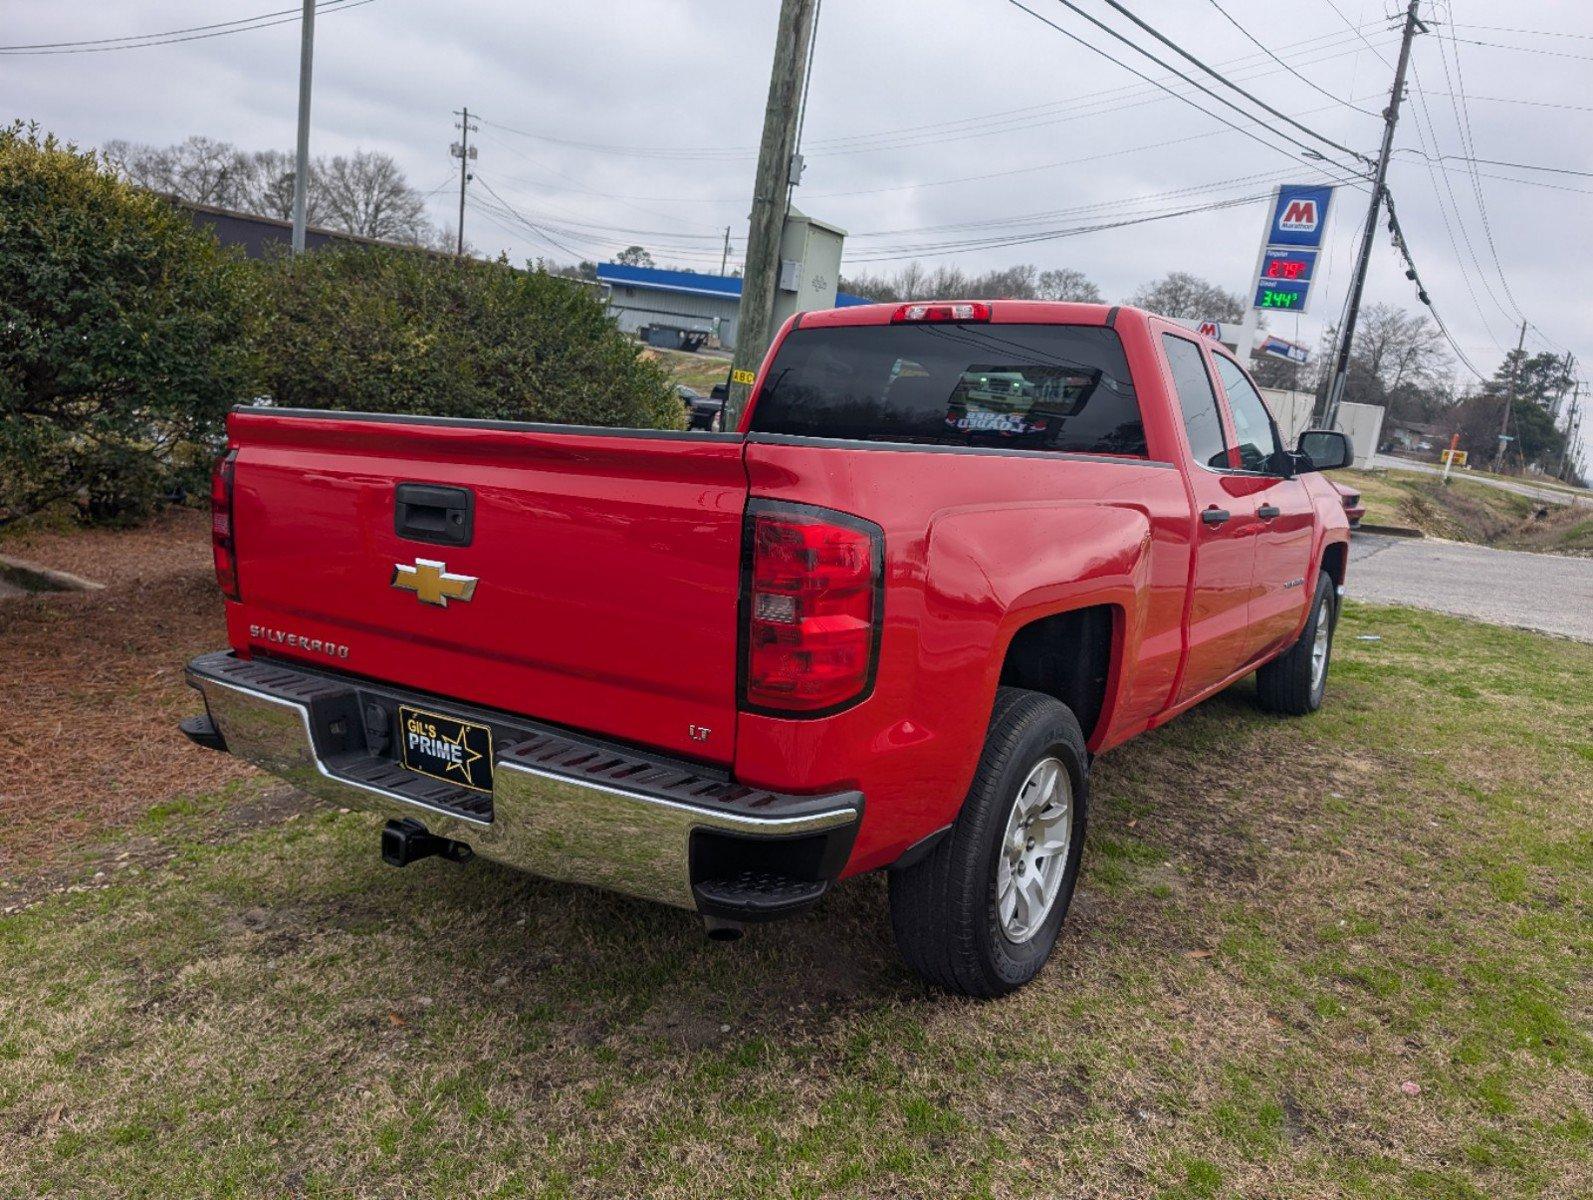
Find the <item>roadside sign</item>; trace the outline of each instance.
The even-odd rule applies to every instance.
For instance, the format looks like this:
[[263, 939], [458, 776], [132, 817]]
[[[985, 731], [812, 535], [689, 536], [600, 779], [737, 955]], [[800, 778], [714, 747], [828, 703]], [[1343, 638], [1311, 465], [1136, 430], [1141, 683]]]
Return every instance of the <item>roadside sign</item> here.
[[1255, 272], [1251, 310], [1285, 311], [1303, 313], [1307, 309], [1321, 246], [1324, 240], [1334, 190], [1332, 186], [1306, 185], [1280, 185], [1275, 191], [1269, 219]]
[[1319, 247], [1322, 243], [1334, 188], [1330, 186], [1304, 185], [1280, 185], [1275, 195], [1272, 218], [1266, 242], [1269, 246], [1294, 246]]
[[1277, 247], [1267, 247], [1263, 251], [1260, 275], [1263, 280], [1277, 282], [1309, 283], [1313, 276], [1318, 254], [1318, 249], [1300, 249]]
[[1253, 304], [1255, 309], [1304, 311], [1309, 297], [1310, 285], [1305, 283], [1281, 282], [1262, 279], [1258, 284]]
[[1214, 320], [1204, 320], [1180, 318], [1169, 318], [1176, 324], [1200, 335], [1225, 344], [1235, 344], [1234, 330], [1226, 328], [1222, 322]]
[[1440, 453], [1443, 464], [1442, 481], [1447, 484], [1451, 470], [1455, 466], [1465, 466], [1468, 452], [1458, 450], [1459, 436], [1458, 432], [1451, 435], [1448, 447]]
[[1262, 354], [1300, 364], [1309, 363], [1311, 351], [1306, 345], [1268, 334], [1259, 348]]

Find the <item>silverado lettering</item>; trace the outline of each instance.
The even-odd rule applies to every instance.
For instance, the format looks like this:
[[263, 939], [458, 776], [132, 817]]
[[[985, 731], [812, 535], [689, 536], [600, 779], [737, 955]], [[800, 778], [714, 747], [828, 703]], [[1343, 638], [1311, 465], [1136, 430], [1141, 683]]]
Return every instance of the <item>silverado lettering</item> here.
[[[207, 713], [183, 722], [189, 737], [262, 765], [324, 801], [387, 814], [382, 855], [397, 866], [433, 854], [462, 863], [475, 852], [547, 877], [608, 888], [696, 911], [716, 937], [812, 907], [837, 880], [887, 869], [892, 923], [903, 958], [930, 982], [970, 995], [995, 996], [1028, 982], [1053, 951], [1084, 850], [1090, 760], [1254, 672], [1262, 708], [1302, 716], [1322, 704], [1348, 553], [1344, 503], [1320, 472], [1350, 459], [1344, 434], [1310, 430], [1289, 448], [1240, 362], [1215, 342], [1136, 308], [1067, 303], [951, 301], [800, 313], [777, 333], [737, 432], [669, 433], [264, 408], [237, 408], [211, 490], [217, 579], [226, 597], [230, 648], [189, 664]], [[457, 584], [452, 608], [400, 586], [407, 562]], [[302, 620], [320, 636], [284, 632]]]
[[253, 624], [249, 628], [250, 640], [277, 644], [304, 649], [316, 653], [323, 653], [333, 657], [344, 658], [349, 657], [349, 647], [346, 645]]

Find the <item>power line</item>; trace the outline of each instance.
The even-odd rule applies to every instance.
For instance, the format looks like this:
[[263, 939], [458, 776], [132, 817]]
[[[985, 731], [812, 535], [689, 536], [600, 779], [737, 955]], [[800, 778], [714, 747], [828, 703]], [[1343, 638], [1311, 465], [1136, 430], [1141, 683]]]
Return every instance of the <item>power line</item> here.
[[1254, 36], [1247, 28], [1228, 13], [1217, 0], [1208, 0], [1209, 4], [1230, 24], [1242, 35], [1274, 61], [1284, 68], [1309, 87], [1339, 104], [1363, 115], [1376, 116], [1375, 112], [1361, 108], [1346, 100], [1331, 93], [1290, 66], [1267, 46]]
[[1009, 237], [938, 243], [893, 248], [887, 252], [868, 253], [850, 258], [853, 263], [890, 261], [921, 257], [933, 257], [970, 251], [1040, 243], [1097, 232], [1234, 208], [1269, 198], [1273, 193], [1268, 191], [1241, 197], [1082, 226], [1062, 228]]
[[[229, 21], [156, 33], [76, 41], [0, 46], [0, 54], [15, 55], [45, 55], [104, 52], [164, 45], [221, 37], [285, 24], [296, 23], [301, 19], [301, 9], [296, 7]], [[375, 2], [375, 0], [318, 0], [316, 12], [342, 11]]]
[[1593, 56], [1578, 54], [1539, 47], [1520, 46], [1474, 39], [1460, 38], [1451, 34], [1451, 42], [1460, 43], [1488, 48], [1496, 48], [1581, 61], [1593, 61]]
[[[1117, 87], [1086, 96], [934, 123], [815, 140], [805, 143], [804, 153], [811, 158], [847, 156], [943, 144], [1058, 125], [1161, 101], [1167, 89], [1152, 79], [1153, 87]], [[739, 146], [665, 147], [596, 142], [565, 138], [491, 121], [493, 127], [516, 136], [603, 154], [670, 161], [706, 161], [728, 164], [752, 159], [755, 148]], [[1334, 45], [1313, 47], [1299, 57], [1327, 50], [1337, 51], [1309, 62], [1327, 61], [1346, 52]], [[1259, 78], [1280, 73], [1270, 68], [1244, 78]], [[1258, 56], [1250, 55], [1234, 61], [1251, 64]], [[1323, 40], [1317, 37], [1295, 46]]]
[[[538, 214], [528, 216], [499, 193], [477, 174], [476, 178], [501, 207], [498, 211], [514, 220], [566, 253], [580, 255], [577, 251], [557, 240], [554, 235], [569, 241], [593, 247], [608, 247], [616, 241], [622, 241], [641, 236], [651, 236], [645, 231], [626, 230], [594, 225], [580, 227], [549, 221]], [[652, 248], [700, 261], [717, 260], [718, 251], [699, 246], [685, 246], [653, 242]], [[720, 235], [714, 235], [710, 240], [717, 243]], [[692, 236], [696, 235], [665, 234], [664, 236]]]
[[[1471, 95], [1469, 99], [1492, 103], [1511, 104], [1576, 112], [1593, 112], [1593, 105], [1580, 105], [1518, 97]], [[1442, 96], [1455, 99], [1458, 93], [1452, 92], [1428, 92], [1429, 95]]]
[[[1105, 0], [1109, 7], [1210, 76], [1257, 105], [1265, 111], [1324, 144], [1369, 164], [1371, 160], [1366, 156], [1296, 121], [1237, 84], [1149, 24], [1116, 0]], [[1084, 15], [1070, 0], [1057, 0], [1071, 10]]]
[[1593, 178], [1593, 172], [1536, 164], [1529, 164], [1482, 158], [1472, 158], [1454, 155], [1441, 155], [1443, 159], [1499, 166], [1520, 170], [1526, 170], [1575, 176]]
[[[522, 216], [485, 181], [478, 176], [478, 180], [486, 191], [496, 199], [500, 205], [520, 223], [537, 234], [544, 241], [562, 252], [574, 256], [578, 261], [581, 256], [545, 232], [537, 225]], [[473, 204], [480, 203], [472, 200]]]
[[1230, 191], [1237, 189], [1252, 190], [1257, 186], [1281, 182], [1292, 170], [1262, 172], [1237, 178], [1231, 177], [1128, 198], [1115, 197], [1107, 200], [1033, 213], [891, 230], [879, 230], [850, 233], [848, 239], [849, 244], [860, 239], [887, 237], [903, 234], [963, 231], [1036, 224], [1104, 209], [1121, 211], [1127, 207], [1142, 206], [1153, 202], [1197, 194]]
[[1535, 36], [1554, 37], [1581, 40], [1593, 40], [1593, 34], [1584, 34], [1561, 30], [1541, 30], [1525, 28], [1463, 23], [1453, 23], [1450, 27], [1454, 29], [1465, 29], [1522, 34]]
[[[1488, 285], [1486, 275], [1466, 227], [1451, 177], [1452, 172], [1443, 166], [1441, 159], [1425, 153], [1429, 140], [1435, 154], [1442, 154], [1438, 136], [1429, 105], [1421, 91], [1419, 68], [1413, 59], [1411, 66], [1417, 83], [1415, 97], [1417, 135], [1423, 146], [1421, 153], [1442, 221], [1465, 287], [1486, 333], [1501, 354], [1506, 350], [1495, 333], [1484, 310], [1456, 237], [1457, 226], [1463, 240], [1478, 282], [1496, 308], [1509, 319], [1509, 314]], [[1454, 211], [1454, 222], [1449, 217], [1449, 209]], [[1422, 126], [1425, 119], [1427, 129], [1424, 134]], [[1448, 209], [1445, 205], [1445, 193], [1448, 198]]]
[[[1455, 73], [1451, 81], [1448, 59], [1444, 50], [1444, 33], [1441, 29], [1438, 36], [1439, 57], [1444, 68], [1446, 82], [1451, 84], [1452, 91], [1458, 92], [1459, 106], [1455, 106], [1456, 96], [1451, 96], [1451, 106], [1456, 112], [1458, 129], [1462, 136], [1462, 146], [1468, 156], [1476, 157], [1475, 143], [1473, 137], [1460, 54], [1458, 46], [1451, 47], [1454, 57]], [[1515, 297], [1503, 268], [1491, 227], [1482, 185], [1475, 164], [1468, 164], [1486, 242], [1505, 295], [1516, 314], [1525, 322], [1531, 324]], [[1532, 326], [1539, 338], [1550, 345], [1554, 345], [1539, 328]]]
[[1385, 189], [1383, 195], [1383, 201], [1389, 216], [1389, 226], [1394, 246], [1406, 263], [1409, 276], [1416, 285], [1418, 297], [1428, 308], [1441, 333], [1462, 364], [1480, 380], [1487, 383], [1489, 377], [1476, 367], [1450, 332], [1422, 282], [1396, 214], [1392, 194]]
[[[1078, 44], [1182, 101], [1204, 115], [1225, 125], [1270, 150], [1294, 159], [1287, 151], [1226, 118], [1203, 107], [1188, 96], [1182, 95], [1166, 85], [1050, 20], [1017, 0], [1007, 0], [1008, 3]], [[1199, 84], [1152, 54], [1137, 47], [1127, 38], [1085, 14], [1080, 13], [1092, 22], [1203, 92], [1245, 116], [1251, 116], [1236, 105]], [[1286, 134], [1273, 132], [1301, 149], [1314, 158], [1323, 159], [1321, 154]], [[1341, 179], [1313, 161], [1312, 168], [1342, 183]], [[1332, 163], [1342, 170], [1352, 170], [1343, 164]], [[1059, 0], [1076, 12], [1081, 12], [1064, 0]]]
[[[1158, 89], [1129, 84], [1094, 92], [1085, 97], [1072, 97], [1057, 101], [951, 120], [870, 133], [847, 135], [812, 141], [810, 146], [817, 148], [912, 133], [941, 136], [962, 126], [981, 124], [1002, 119], [1016, 119], [1059, 110], [1074, 113], [1081, 104], [1109, 103], [1110, 107], [1104, 111], [1114, 111], [1120, 106], [1110, 99], [1131, 100], [1139, 95], [1161, 98]], [[1321, 35], [1285, 45], [1283, 50], [1298, 50], [1296, 58], [1304, 60], [1310, 55], [1331, 51], [1336, 52], [1319, 59], [1311, 59], [1308, 65], [1342, 56], [1341, 46], [1355, 39], [1338, 34]], [[1224, 61], [1223, 65], [1240, 72], [1258, 64], [1256, 54], [1247, 54]], [[1253, 77], [1258, 78], [1279, 73], [1269, 68]], [[1283, 70], [1291, 69], [1284, 60]]]

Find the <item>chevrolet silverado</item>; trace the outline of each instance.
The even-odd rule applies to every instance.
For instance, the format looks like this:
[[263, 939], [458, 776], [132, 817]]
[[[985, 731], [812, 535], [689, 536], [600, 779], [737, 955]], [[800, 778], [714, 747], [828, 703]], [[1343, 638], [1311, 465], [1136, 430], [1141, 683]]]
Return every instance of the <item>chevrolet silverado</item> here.
[[396, 866], [436, 854], [462, 863], [477, 853], [555, 880], [601, 887], [698, 912], [714, 937], [810, 908], [839, 879], [887, 869], [892, 923], [904, 960], [928, 981], [957, 992], [993, 997], [1030, 981], [1052, 952], [1080, 870], [1092, 757], [1157, 726], [1254, 671], [1262, 708], [1302, 716], [1321, 705], [1348, 556], [1345, 506], [1320, 471], [1350, 461], [1343, 433], [1308, 430], [1290, 450], [1242, 365], [1220, 345], [1130, 306], [997, 301], [862, 306], [793, 316], [771, 346], [738, 431], [683, 433], [257, 407], [234, 410], [212, 488], [214, 554], [231, 647], [188, 664], [206, 711], [182, 722], [190, 739], [248, 760], [328, 802], [383, 813], [382, 854]]

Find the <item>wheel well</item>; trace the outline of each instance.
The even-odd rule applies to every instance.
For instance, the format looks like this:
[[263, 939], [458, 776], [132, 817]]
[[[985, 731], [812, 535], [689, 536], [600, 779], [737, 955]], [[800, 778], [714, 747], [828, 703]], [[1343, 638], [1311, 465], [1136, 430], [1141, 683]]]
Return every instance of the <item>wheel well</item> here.
[[1336, 541], [1324, 547], [1321, 569], [1328, 573], [1336, 586], [1344, 586], [1347, 558], [1347, 545]]
[[1114, 611], [1110, 606], [1102, 605], [1065, 612], [1042, 618], [1019, 629], [1008, 647], [999, 679], [1000, 684], [1049, 694], [1071, 708], [1088, 742], [1092, 738], [1105, 703], [1107, 682], [1111, 663]]

